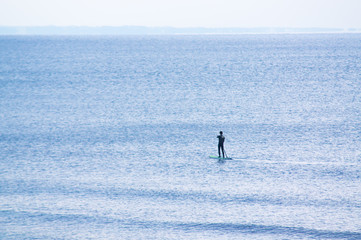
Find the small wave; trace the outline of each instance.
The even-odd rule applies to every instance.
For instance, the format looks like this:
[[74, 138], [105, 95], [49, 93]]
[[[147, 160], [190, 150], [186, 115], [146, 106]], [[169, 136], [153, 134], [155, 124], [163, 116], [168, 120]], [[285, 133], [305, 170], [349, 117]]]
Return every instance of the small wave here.
[[94, 216], [79, 214], [61, 214], [41, 213], [19, 212], [6, 210], [4, 211], [0, 211], [0, 215], [3, 219], [7, 219], [3, 223], [8, 223], [26, 218], [31, 219], [33, 223], [56, 222], [61, 221], [63, 224], [67, 222], [80, 224], [95, 223], [100, 225], [107, 225], [111, 224], [115, 228], [126, 228], [130, 230], [138, 231], [140, 229], [167, 230], [171, 231], [192, 232], [212, 232], [224, 234], [231, 234], [238, 233], [258, 235], [279, 236], [296, 237], [300, 238], [331, 239], [341, 239], [356, 240], [361, 239], [361, 232], [343, 231], [323, 230], [300, 227], [296, 227], [272, 225], [263, 225], [247, 223], [241, 223], [193, 222], [161, 221], [140, 220], [130, 219], [120, 219], [115, 217], [99, 216]]
[[[346, 239], [350, 240], [357, 239], [361, 239], [361, 233], [357, 232], [341, 231], [319, 230], [300, 227], [292, 227], [272, 225], [241, 224], [229, 223], [169, 223], [167, 224], [174, 227], [181, 228], [187, 230], [202, 231], [206, 231], [210, 230], [231, 232], [240, 232], [250, 234], [256, 234], [279, 235], [289, 236], [308, 237], [317, 238], [340, 239]], [[165, 222], [164, 225], [167, 225]]]

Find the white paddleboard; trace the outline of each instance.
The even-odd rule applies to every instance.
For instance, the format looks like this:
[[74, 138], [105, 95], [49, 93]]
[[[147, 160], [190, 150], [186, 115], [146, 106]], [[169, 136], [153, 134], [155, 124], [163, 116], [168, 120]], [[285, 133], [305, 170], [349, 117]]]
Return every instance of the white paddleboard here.
[[230, 157], [224, 157], [226, 158], [215, 156], [209, 156], [209, 158], [221, 160], [232, 160], [232, 158]]

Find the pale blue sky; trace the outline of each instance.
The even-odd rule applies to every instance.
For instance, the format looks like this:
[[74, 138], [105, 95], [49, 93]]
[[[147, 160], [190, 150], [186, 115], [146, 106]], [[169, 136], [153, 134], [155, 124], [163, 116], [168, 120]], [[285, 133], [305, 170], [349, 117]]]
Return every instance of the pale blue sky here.
[[361, 0], [231, 0], [129, 0], [0, 0], [0, 26], [46, 26], [50, 25], [61, 26], [75, 25], [80, 26], [122, 26], [127, 25], [189, 27], [316, 27], [339, 28], [361, 28]]

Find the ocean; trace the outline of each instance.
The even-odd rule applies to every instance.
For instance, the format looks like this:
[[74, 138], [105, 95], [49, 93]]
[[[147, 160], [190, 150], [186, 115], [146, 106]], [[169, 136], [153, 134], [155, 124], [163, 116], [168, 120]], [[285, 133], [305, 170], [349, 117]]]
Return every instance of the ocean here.
[[[263, 239], [361, 239], [361, 34], [247, 34], [241, 35], [159, 35], [129, 36], [0, 36], [0, 239]], [[220, 130], [224, 132], [226, 153], [232, 160], [219, 161], [208, 157], [217, 154], [217, 136]]]

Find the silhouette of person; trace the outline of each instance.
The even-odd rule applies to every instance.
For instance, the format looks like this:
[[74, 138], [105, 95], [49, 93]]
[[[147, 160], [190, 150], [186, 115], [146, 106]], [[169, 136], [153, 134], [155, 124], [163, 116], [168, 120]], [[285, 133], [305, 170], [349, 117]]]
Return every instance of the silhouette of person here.
[[222, 150], [223, 159], [224, 157], [225, 159], [224, 148], [224, 144], [225, 138], [222, 131], [220, 131], [220, 135], [217, 136], [218, 140], [219, 140], [218, 143], [218, 154], [220, 158], [221, 156], [220, 151]]

